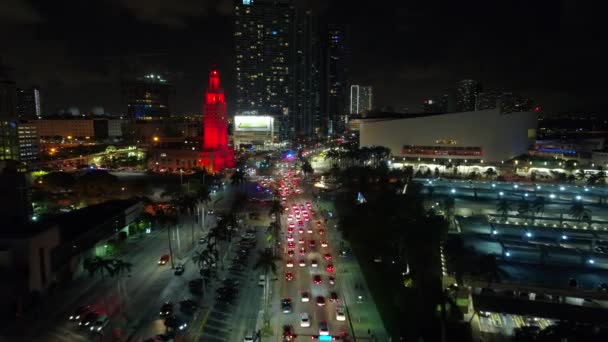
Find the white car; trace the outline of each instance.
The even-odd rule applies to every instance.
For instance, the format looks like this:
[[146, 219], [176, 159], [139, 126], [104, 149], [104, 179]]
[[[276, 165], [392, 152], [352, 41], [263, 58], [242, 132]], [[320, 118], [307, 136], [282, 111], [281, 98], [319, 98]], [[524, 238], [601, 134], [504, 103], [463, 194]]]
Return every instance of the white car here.
[[286, 267], [291, 268], [294, 266], [292, 260], [288, 260], [286, 264]]
[[287, 241], [289, 242], [293, 242], [294, 240], [293, 234], [292, 236], [291, 234], [287, 236]]
[[309, 293], [305, 291], [306, 292], [302, 292], [301, 298], [301, 302], [309, 302], [310, 300]]
[[311, 262], [311, 266], [315, 268], [319, 266], [318, 265], [317, 260], [312, 260]]
[[244, 341], [245, 342], [253, 342], [254, 340], [254, 338], [252, 334], [249, 334], [245, 336]]
[[304, 312], [300, 314], [300, 326], [303, 327], [310, 327], [310, 319], [308, 314]]
[[306, 265], [306, 263], [304, 259], [301, 259], [299, 263], [300, 268], [301, 267], [305, 267]]
[[336, 320], [341, 321], [345, 321], [346, 319], [344, 308], [340, 307], [339, 306], [336, 310]]
[[312, 234], [313, 233], [313, 229], [309, 227], [308, 226], [307, 233]]

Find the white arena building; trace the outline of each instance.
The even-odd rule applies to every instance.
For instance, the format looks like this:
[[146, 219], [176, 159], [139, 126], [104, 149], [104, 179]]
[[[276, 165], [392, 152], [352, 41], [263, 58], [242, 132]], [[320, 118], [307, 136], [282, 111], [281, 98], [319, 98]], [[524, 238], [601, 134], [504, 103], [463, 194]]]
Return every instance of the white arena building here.
[[377, 114], [361, 120], [360, 139], [360, 146], [384, 146], [389, 148], [393, 157], [400, 157], [409, 160], [431, 161], [437, 159], [447, 159], [475, 161], [500, 162], [528, 152], [529, 147], [535, 142], [537, 122], [537, 114], [533, 112], [518, 112], [502, 114], [496, 109], [438, 114]]

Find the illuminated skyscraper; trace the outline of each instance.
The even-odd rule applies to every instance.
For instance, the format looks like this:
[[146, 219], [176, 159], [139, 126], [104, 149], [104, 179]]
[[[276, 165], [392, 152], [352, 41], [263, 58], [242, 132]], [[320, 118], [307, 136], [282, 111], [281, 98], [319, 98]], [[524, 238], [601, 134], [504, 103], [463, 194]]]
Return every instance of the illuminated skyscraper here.
[[139, 78], [126, 80], [122, 82], [122, 96], [127, 108], [127, 115], [130, 120], [138, 120], [159, 119], [168, 117], [171, 113], [171, 101], [173, 97], [174, 89], [172, 85], [160, 75], [154, 74], [149, 74]]
[[289, 114], [292, 94], [292, 85], [289, 67], [290, 60], [292, 28], [292, 13], [291, 0], [237, 0], [235, 4], [235, 30], [234, 34], [236, 65], [236, 115], [256, 114], [265, 115], [272, 115], [279, 119], [286, 119]]
[[39, 88], [34, 87], [26, 89], [17, 89], [17, 112], [19, 119], [32, 119], [41, 118], [41, 104]]
[[349, 114], [361, 114], [372, 110], [373, 93], [371, 86], [351, 85], [350, 92], [350, 107]]
[[217, 172], [234, 166], [234, 150], [228, 147], [226, 102], [224, 92], [220, 85], [220, 78], [219, 73], [216, 69], [212, 69], [209, 75], [209, 83], [205, 97], [203, 120], [203, 150], [201, 153], [200, 166], [211, 172]]
[[322, 71], [322, 112], [324, 116], [322, 119], [323, 123], [324, 133], [330, 133], [338, 129], [337, 125], [340, 121], [339, 117], [348, 113], [347, 105], [348, 97], [347, 77], [348, 67], [347, 40], [346, 27], [339, 25], [329, 25], [324, 33], [325, 38], [324, 45]]
[[456, 106], [456, 110], [462, 112], [471, 111], [475, 110], [477, 96], [481, 91], [481, 85], [477, 81], [473, 80], [463, 80], [458, 83], [457, 91]]

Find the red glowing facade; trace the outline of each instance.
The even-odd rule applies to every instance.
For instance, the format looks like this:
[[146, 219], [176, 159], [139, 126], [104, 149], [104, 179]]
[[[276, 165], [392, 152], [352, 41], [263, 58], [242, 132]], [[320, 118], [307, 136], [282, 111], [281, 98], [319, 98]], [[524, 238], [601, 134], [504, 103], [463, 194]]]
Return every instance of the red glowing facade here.
[[234, 150], [228, 146], [226, 105], [224, 92], [220, 85], [219, 71], [212, 69], [209, 75], [209, 83], [205, 98], [203, 121], [203, 149], [201, 153], [200, 163], [202, 167], [212, 172], [217, 172], [234, 166]]

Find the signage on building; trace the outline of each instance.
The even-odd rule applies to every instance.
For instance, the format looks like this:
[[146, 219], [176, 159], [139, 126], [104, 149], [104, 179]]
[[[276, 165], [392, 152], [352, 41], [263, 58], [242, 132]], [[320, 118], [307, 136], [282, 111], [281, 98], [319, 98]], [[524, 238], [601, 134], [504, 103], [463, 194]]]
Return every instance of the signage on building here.
[[273, 117], [269, 116], [235, 116], [235, 131], [240, 132], [271, 132], [273, 127]]

